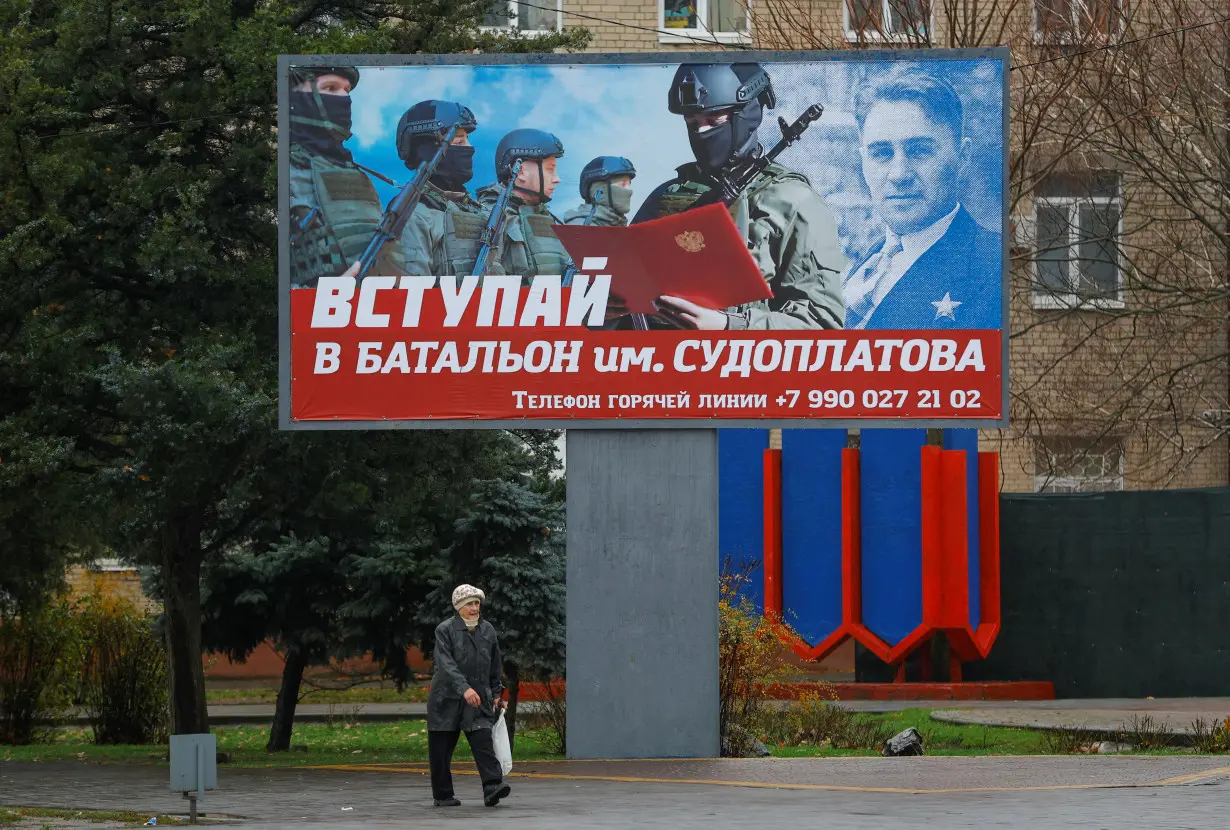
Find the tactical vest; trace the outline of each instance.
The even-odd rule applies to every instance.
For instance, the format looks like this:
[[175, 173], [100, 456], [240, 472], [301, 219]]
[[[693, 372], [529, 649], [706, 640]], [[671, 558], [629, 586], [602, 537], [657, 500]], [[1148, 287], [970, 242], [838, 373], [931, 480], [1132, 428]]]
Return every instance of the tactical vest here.
[[440, 250], [432, 252], [433, 276], [465, 276], [472, 274], [481, 244], [481, 236], [490, 210], [470, 199], [454, 200], [430, 190], [424, 193], [421, 204], [442, 213], [443, 233]]
[[551, 227], [560, 222], [543, 206], [517, 205], [515, 216], [510, 218], [506, 226], [502, 262], [505, 273], [522, 275], [526, 280], [539, 274], [559, 275], [564, 273], [572, 260]]
[[[677, 181], [667, 186], [657, 198], [657, 211], [649, 218], [658, 218], [677, 214], [690, 208], [703, 196], [711, 190], [710, 185], [690, 180]], [[793, 179], [806, 184], [808, 180], [802, 175], [771, 162], [742, 193], [737, 201], [730, 206], [730, 210], [737, 223], [740, 223], [741, 215], [760, 193], [777, 183]]]
[[[593, 226], [625, 226], [629, 223], [627, 218], [608, 206], [599, 204], [594, 211], [593, 217], [589, 224]], [[585, 224], [586, 219], [590, 216], [591, 207], [590, 203], [582, 203], [564, 216], [564, 224]]]
[[[341, 275], [360, 258], [373, 237], [383, 212], [380, 199], [370, 179], [354, 165], [335, 161], [293, 146], [290, 157], [291, 233], [291, 284], [297, 287], [313, 287], [320, 277]], [[401, 275], [405, 271], [399, 242], [395, 240], [385, 246], [369, 274], [376, 275]], [[310, 219], [306, 228], [300, 231], [298, 225], [315, 208], [319, 212]]]

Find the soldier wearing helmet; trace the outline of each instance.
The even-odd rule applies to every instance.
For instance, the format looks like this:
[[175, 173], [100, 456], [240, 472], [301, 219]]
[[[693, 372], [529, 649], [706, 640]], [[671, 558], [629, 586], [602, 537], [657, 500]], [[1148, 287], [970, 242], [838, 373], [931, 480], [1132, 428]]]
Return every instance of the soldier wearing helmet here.
[[564, 153], [564, 146], [554, 134], [536, 129], [516, 129], [504, 136], [496, 147], [497, 183], [479, 189], [477, 196], [488, 210], [494, 206], [505, 188], [512, 188], [507, 209], [508, 216], [499, 252], [499, 264], [504, 274], [521, 274], [526, 281], [537, 275], [562, 275], [571, 263], [570, 257], [552, 229], [553, 225], [562, 223], [546, 207], [560, 181], [556, 162]]
[[432, 158], [439, 148], [440, 135], [455, 125], [459, 127], [450, 145], [428, 181], [428, 185], [402, 235], [402, 245], [408, 274], [438, 276], [464, 276], [472, 272], [480, 245], [481, 234], [488, 211], [466, 191], [466, 184], [472, 179], [474, 150], [468, 138], [478, 127], [475, 117], [467, 107], [455, 102], [427, 100], [415, 104], [402, 115], [397, 128], [397, 147], [399, 155], [408, 169], [414, 170]]
[[601, 226], [627, 226], [632, 196], [631, 182], [637, 173], [631, 161], [623, 157], [601, 156], [590, 161], [581, 172], [579, 189], [583, 203], [564, 216], [565, 224], [585, 224]]
[[[726, 309], [708, 309], [677, 297], [659, 297], [660, 324], [689, 329], [837, 329], [843, 327], [844, 313], [840, 276], [847, 263], [839, 244], [834, 217], [804, 176], [772, 162], [756, 177], [731, 206], [731, 212], [774, 295], [771, 299]], [[668, 110], [685, 118], [695, 162], [678, 167], [678, 176], [653, 190], [632, 221], [639, 222], [686, 211], [714, 187], [718, 176], [763, 153], [756, 134], [765, 110], [775, 108], [776, 98], [768, 73], [757, 63], [728, 64], [683, 64], [678, 68], [669, 91]], [[614, 302], [608, 306], [608, 317], [620, 313]]]
[[[384, 209], [373, 184], [342, 143], [351, 136], [351, 92], [359, 81], [359, 72], [353, 67], [308, 66], [291, 69], [289, 180], [290, 197], [291, 285], [298, 287], [313, 287], [321, 276], [340, 276], [359, 260], [379, 224]], [[386, 245], [371, 274], [396, 275], [404, 273], [401, 253], [396, 245]]]

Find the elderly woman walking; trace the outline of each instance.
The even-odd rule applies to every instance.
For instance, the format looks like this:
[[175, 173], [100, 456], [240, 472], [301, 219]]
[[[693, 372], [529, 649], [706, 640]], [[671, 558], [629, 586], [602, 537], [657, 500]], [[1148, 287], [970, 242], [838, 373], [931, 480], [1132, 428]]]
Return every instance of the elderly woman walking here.
[[450, 764], [461, 731], [465, 732], [482, 782], [485, 806], [493, 807], [510, 794], [510, 787], [502, 781], [502, 769], [493, 747], [492, 729], [504, 704], [500, 697], [503, 691], [501, 654], [495, 629], [488, 621], [480, 619], [480, 609], [486, 595], [472, 585], [460, 585], [452, 593], [452, 604], [457, 613], [436, 627], [432, 679], [429, 692], [427, 717], [431, 782], [435, 807], [458, 806], [460, 802], [454, 795]]

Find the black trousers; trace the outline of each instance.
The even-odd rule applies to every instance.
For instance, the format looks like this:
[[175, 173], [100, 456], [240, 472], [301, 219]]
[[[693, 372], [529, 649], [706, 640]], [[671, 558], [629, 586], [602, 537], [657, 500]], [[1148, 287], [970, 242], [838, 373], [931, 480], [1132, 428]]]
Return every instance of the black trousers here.
[[[431, 782], [434, 800], [442, 800], [454, 797], [454, 793], [450, 763], [460, 736], [460, 730], [450, 731], [428, 731]], [[493, 747], [492, 731], [488, 729], [477, 729], [466, 734], [484, 789], [502, 783], [502, 769]]]

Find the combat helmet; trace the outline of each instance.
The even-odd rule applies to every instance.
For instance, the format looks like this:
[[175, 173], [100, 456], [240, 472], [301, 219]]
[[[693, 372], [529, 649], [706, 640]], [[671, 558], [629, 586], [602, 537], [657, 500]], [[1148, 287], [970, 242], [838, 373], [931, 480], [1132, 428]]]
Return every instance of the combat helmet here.
[[[546, 131], [522, 128], [511, 131], [502, 138], [496, 148], [496, 169], [498, 181], [511, 186], [512, 171], [517, 159], [537, 163], [540, 175], [537, 195], [542, 203], [550, 201], [543, 188], [544, 179], [542, 165], [543, 160], [564, 155], [563, 143], [554, 135]], [[515, 189], [529, 193], [533, 193], [517, 186]]]
[[626, 175], [630, 178], [635, 178], [636, 172], [634, 165], [629, 159], [621, 157], [601, 156], [590, 161], [581, 171], [579, 189], [582, 200], [589, 202], [591, 197], [591, 187], [596, 183], [619, 176]]
[[769, 75], [759, 63], [707, 64], [684, 63], [679, 66], [668, 93], [669, 112], [680, 115], [701, 114], [728, 114], [728, 121], [702, 132], [689, 129], [689, 140], [698, 164], [707, 172], [712, 173], [757, 153], [759, 149], [755, 133], [763, 117], [763, 110], [775, 108], [776, 98]]
[[396, 130], [396, 144], [399, 156], [410, 165], [418, 146], [428, 143], [434, 148], [438, 142], [440, 135], [455, 125], [469, 133], [478, 129], [478, 123], [472, 111], [463, 105], [450, 101], [426, 100], [415, 104], [402, 115]]
[[[477, 119], [469, 108], [457, 102], [434, 100], [425, 100], [417, 103], [406, 111], [399, 121], [396, 132], [396, 145], [399, 156], [408, 168], [413, 170], [431, 158], [438, 150], [442, 136], [455, 125], [468, 134], [478, 129]], [[474, 147], [455, 145], [447, 148], [431, 179], [448, 190], [461, 190], [472, 177]]]

